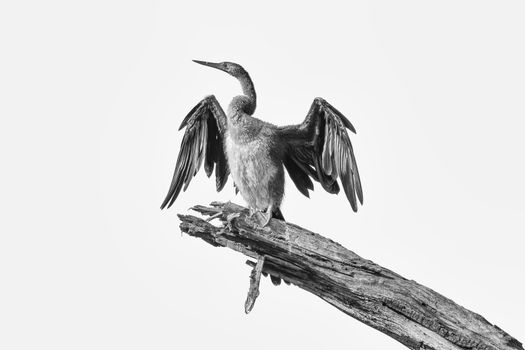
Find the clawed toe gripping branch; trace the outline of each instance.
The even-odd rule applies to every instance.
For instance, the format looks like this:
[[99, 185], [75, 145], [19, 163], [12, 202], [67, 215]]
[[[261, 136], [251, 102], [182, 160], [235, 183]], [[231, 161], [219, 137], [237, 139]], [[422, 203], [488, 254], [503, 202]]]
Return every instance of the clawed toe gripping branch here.
[[248, 209], [229, 202], [225, 203], [212, 203], [211, 207], [197, 205], [192, 209], [206, 216], [219, 219], [222, 225], [216, 226], [205, 220], [189, 215], [179, 215], [181, 230], [214, 246], [228, 247], [255, 260], [247, 263], [253, 267], [250, 277], [250, 285], [245, 305], [246, 313], [250, 312], [258, 295], [261, 275], [270, 274], [275, 279], [281, 279], [316, 295], [350, 316], [397, 340], [411, 349], [466, 349], [479, 350], [514, 349], [523, 350], [522, 344], [497, 326], [492, 324], [480, 315], [466, 309], [431, 289], [365, 259], [329, 239], [290, 223], [272, 219], [267, 227], [263, 227], [250, 218]]

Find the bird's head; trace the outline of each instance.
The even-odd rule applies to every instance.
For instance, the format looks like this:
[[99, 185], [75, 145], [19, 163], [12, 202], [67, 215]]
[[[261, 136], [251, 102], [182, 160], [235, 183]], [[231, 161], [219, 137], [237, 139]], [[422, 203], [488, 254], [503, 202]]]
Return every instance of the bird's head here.
[[203, 65], [221, 70], [237, 78], [241, 77], [241, 76], [246, 74], [246, 72], [242, 66], [238, 64], [231, 62], [223, 62], [217, 63], [195, 60], [192, 61], [194, 62]]

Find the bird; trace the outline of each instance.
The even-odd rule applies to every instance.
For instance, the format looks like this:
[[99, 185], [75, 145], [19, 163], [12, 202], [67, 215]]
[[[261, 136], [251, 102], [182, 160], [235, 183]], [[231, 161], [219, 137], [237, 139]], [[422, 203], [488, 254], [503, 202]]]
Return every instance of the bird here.
[[215, 63], [193, 59], [195, 63], [220, 70], [234, 77], [240, 82], [242, 94], [232, 98], [225, 114], [215, 95], [208, 95], [192, 108], [180, 125], [179, 130], [185, 129], [170, 187], [160, 209], [168, 208], [174, 203], [181, 191], [186, 191], [193, 177], [197, 174], [203, 163], [206, 175], [210, 177], [215, 169], [216, 190], [220, 193], [231, 174], [236, 193], [240, 193], [249, 207], [251, 217], [256, 213], [262, 216], [262, 227], [267, 226], [272, 218], [284, 221], [281, 209], [285, 185], [285, 170], [298, 190], [307, 197], [314, 188], [313, 181], [320, 183], [323, 189], [335, 195], [340, 192], [339, 180], [353, 211], [357, 213], [358, 203], [363, 204], [363, 193], [360, 177], [351, 141], [347, 130], [355, 134], [355, 128], [343, 114], [320, 96], [314, 99], [304, 121], [298, 125], [277, 126], [255, 117], [257, 97], [251, 77], [241, 65], [231, 62]]

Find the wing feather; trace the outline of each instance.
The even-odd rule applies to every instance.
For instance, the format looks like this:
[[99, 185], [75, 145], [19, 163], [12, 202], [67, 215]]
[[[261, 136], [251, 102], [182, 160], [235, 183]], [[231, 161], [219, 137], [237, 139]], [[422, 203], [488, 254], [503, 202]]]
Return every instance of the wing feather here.
[[330, 151], [330, 146], [332, 143], [332, 138], [330, 126], [330, 122], [328, 119], [325, 124], [325, 134], [324, 132], [325, 137], [322, 154], [323, 164], [323, 168], [325, 172], [328, 176], [332, 174], [332, 163], [333, 163]]
[[338, 110], [322, 98], [315, 98], [305, 119], [302, 124], [277, 128], [281, 142], [287, 146], [283, 157], [285, 166], [294, 183], [301, 193], [308, 197], [308, 190], [314, 188], [305, 182], [305, 177], [320, 182], [323, 188], [330, 193], [338, 193], [340, 189], [337, 180], [341, 182], [346, 196], [353, 210], [357, 212], [357, 199], [362, 205], [363, 196], [361, 183], [352, 145], [346, 128], [355, 134], [355, 129], [349, 120]]
[[310, 178], [306, 172], [298, 166], [298, 164], [293, 160], [288, 158], [283, 161], [285, 167], [289, 173], [290, 177], [300, 192], [307, 197], [309, 197], [308, 189], [313, 190], [313, 184]]
[[171, 206], [179, 195], [181, 190], [186, 191], [193, 177], [197, 174], [203, 162], [207, 177], [211, 176], [215, 167], [217, 191], [221, 191], [228, 179], [229, 171], [223, 147], [223, 140], [226, 127], [226, 117], [216, 98], [212, 95], [206, 97], [195, 106], [183, 120], [179, 129], [186, 128], [181, 145], [170, 187], [165, 199], [161, 205], [161, 209]]

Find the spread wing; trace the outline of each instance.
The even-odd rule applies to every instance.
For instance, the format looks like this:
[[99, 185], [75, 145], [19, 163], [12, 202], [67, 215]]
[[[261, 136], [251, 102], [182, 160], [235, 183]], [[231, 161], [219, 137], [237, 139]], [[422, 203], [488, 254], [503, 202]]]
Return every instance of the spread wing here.
[[355, 129], [345, 116], [322, 98], [315, 98], [307, 115], [302, 124], [277, 128], [279, 142], [286, 145], [283, 157], [284, 164], [292, 180], [300, 192], [309, 197], [309, 190], [313, 190], [313, 183], [311, 179], [320, 182], [324, 189], [330, 193], [338, 193], [340, 189], [337, 180], [339, 179], [353, 210], [357, 211], [357, 198], [362, 205], [363, 196], [360, 178], [351, 142], [346, 128], [355, 133]]
[[221, 191], [226, 183], [229, 175], [229, 170], [223, 146], [224, 137], [226, 128], [226, 116], [217, 99], [212, 95], [206, 97], [195, 106], [183, 120], [179, 129], [186, 128], [177, 160], [174, 173], [170, 187], [166, 197], [160, 208], [163, 209], [172, 205], [178, 196], [181, 190], [185, 191], [189, 184], [200, 168], [203, 161], [206, 174], [210, 177], [215, 166], [216, 184], [217, 191]]

